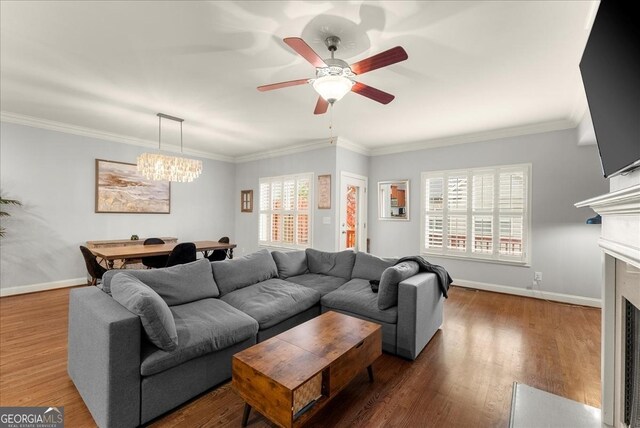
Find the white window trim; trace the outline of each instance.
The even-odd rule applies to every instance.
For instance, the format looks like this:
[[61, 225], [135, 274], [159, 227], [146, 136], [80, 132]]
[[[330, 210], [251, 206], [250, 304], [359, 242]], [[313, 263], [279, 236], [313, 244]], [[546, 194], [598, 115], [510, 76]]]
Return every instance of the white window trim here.
[[[532, 163], [499, 165], [485, 167], [421, 172], [421, 209], [420, 216], [421, 220], [420, 243], [421, 254], [431, 256], [463, 260], [511, 265], [527, 267], [531, 265], [532, 229], [531, 221], [532, 213]], [[496, 248], [495, 230], [499, 227], [499, 221], [494, 221], [499, 215], [499, 209], [494, 205], [498, 197], [494, 196], [493, 224], [494, 246], [495, 254], [490, 255], [471, 252], [473, 227], [472, 222], [473, 212], [472, 189], [473, 185], [472, 178], [474, 173], [485, 171], [493, 171], [495, 179], [494, 189], [496, 196], [499, 191], [499, 174], [495, 173], [500, 170], [508, 170], [510, 169], [524, 170], [525, 174], [526, 204], [523, 214], [523, 226], [524, 256], [523, 260], [509, 260], [508, 256], [500, 255]], [[467, 185], [467, 247], [464, 253], [447, 250], [445, 231], [448, 229], [447, 218], [444, 214], [449, 208], [443, 206], [443, 244], [442, 249], [427, 249], [425, 240], [426, 232], [425, 218], [426, 210], [426, 179], [433, 177], [443, 177], [457, 174], [466, 174], [468, 178]], [[442, 192], [446, 193], [446, 180], [444, 180], [444, 188]], [[446, 196], [442, 203], [446, 205]]]
[[[312, 248], [313, 242], [313, 230], [314, 196], [314, 186], [315, 180], [314, 173], [299, 173], [286, 175], [259, 178], [257, 203], [258, 219], [258, 243], [259, 247], [274, 250], [296, 250]], [[278, 181], [293, 180], [297, 181], [300, 179], [308, 179], [310, 184], [309, 187], [309, 208], [306, 212], [309, 216], [308, 243], [304, 245], [278, 242], [271, 241], [271, 239], [267, 241], [261, 241], [259, 235], [260, 229], [260, 214], [267, 214], [269, 219], [267, 222], [267, 236], [271, 237], [271, 225], [270, 216], [274, 211], [271, 207], [271, 203], [268, 210], [261, 210], [261, 193], [260, 195], [261, 184], [267, 182], [270, 184], [274, 181]], [[294, 239], [297, 240], [297, 213], [305, 213], [305, 211], [292, 210], [275, 210], [281, 214], [294, 214]], [[297, 208], [297, 184], [296, 186], [294, 205]]]

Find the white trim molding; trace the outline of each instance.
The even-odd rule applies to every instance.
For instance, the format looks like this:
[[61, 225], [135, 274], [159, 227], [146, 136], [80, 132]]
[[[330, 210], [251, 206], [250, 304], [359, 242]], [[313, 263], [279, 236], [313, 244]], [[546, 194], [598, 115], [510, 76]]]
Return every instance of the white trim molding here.
[[272, 158], [309, 151], [331, 147], [332, 145], [329, 140], [323, 139], [284, 147], [236, 157], [234, 158], [235, 163], [244, 163], [259, 160]]
[[[485, 141], [576, 128], [579, 122], [574, 117], [572, 118], [499, 129], [416, 142], [378, 147], [369, 148], [340, 136], [335, 136], [333, 145], [367, 156], [376, 156], [428, 149], [432, 148]], [[146, 140], [95, 129], [0, 110], [0, 121], [83, 136], [115, 142], [145, 147], [157, 147], [157, 141]], [[227, 156], [207, 151], [191, 150], [184, 150], [185, 154], [210, 159], [233, 163], [241, 163], [282, 156], [319, 149], [332, 146], [332, 142], [327, 139], [322, 139], [240, 156]], [[175, 145], [162, 144], [168, 151], [179, 152], [181, 147]]]
[[361, 154], [367, 156], [371, 156], [371, 150], [359, 144], [353, 142], [343, 137], [337, 137], [336, 142], [336, 147], [341, 147], [350, 151]]
[[0, 297], [4, 297], [31, 293], [56, 289], [87, 285], [87, 278], [75, 278], [73, 279], [69, 279], [57, 281], [42, 283], [10, 287], [0, 289]]
[[429, 140], [420, 142], [386, 146], [370, 149], [370, 156], [376, 156], [441, 147], [462, 144], [489, 141], [504, 138], [549, 132], [575, 128], [578, 124], [572, 120], [563, 119], [563, 120], [554, 121], [493, 130], [456, 136]]
[[506, 294], [528, 297], [576, 305], [600, 308], [602, 304], [601, 299], [551, 292], [529, 289], [525, 289], [517, 287], [478, 282], [459, 279], [454, 279], [452, 285], [456, 286]]
[[[146, 140], [100, 130], [75, 125], [33, 117], [5, 111], [0, 111], [0, 121], [42, 129], [54, 131], [108, 141], [125, 144], [148, 148], [157, 148], [159, 142], [150, 140]], [[188, 155], [231, 163], [236, 162], [233, 157], [215, 154], [216, 153], [185, 149], [184, 153]], [[181, 146], [172, 144], [162, 144], [163, 150], [170, 152], [181, 153]]]

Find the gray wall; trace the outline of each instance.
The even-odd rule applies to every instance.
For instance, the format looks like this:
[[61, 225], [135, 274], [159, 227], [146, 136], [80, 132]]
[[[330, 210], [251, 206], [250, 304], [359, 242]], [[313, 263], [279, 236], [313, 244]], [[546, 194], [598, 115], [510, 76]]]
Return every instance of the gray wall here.
[[[259, 248], [258, 239], [258, 222], [259, 206], [258, 202], [259, 178], [267, 177], [301, 173], [314, 173], [314, 182], [313, 221], [312, 240], [314, 248], [322, 250], [331, 251], [335, 250], [335, 240], [336, 174], [336, 147], [332, 145], [321, 149], [236, 164], [235, 204], [237, 213], [236, 224], [236, 240], [238, 247], [237, 253], [241, 255], [255, 251]], [[332, 187], [331, 191], [332, 199], [331, 209], [317, 210], [317, 175], [332, 174]], [[240, 190], [254, 190], [254, 209], [252, 213], [240, 213]], [[329, 224], [323, 222], [323, 218], [328, 218]]]
[[123, 239], [135, 233], [141, 237], [156, 236], [176, 236], [182, 241], [215, 239], [227, 234], [233, 238], [236, 212], [229, 206], [234, 199], [235, 164], [203, 159], [203, 174], [192, 183], [173, 183], [171, 189], [171, 214], [98, 214], [94, 213], [95, 183], [94, 158], [135, 163], [137, 155], [144, 152], [144, 148], [2, 122], [0, 126], [0, 177], [2, 196], [22, 200], [23, 207], [8, 207], [13, 216], [2, 219], [2, 225], [7, 228], [7, 235], [1, 240], [0, 263], [0, 287], [5, 288], [85, 277], [86, 271], [78, 246], [88, 240]]
[[419, 253], [420, 246], [420, 174], [425, 171], [524, 163], [532, 163], [532, 251], [530, 268], [483, 262], [458, 260], [428, 256], [429, 261], [445, 266], [454, 278], [478, 282], [524, 288], [532, 283], [534, 270], [543, 272], [541, 290], [600, 299], [601, 266], [600, 251], [597, 245], [600, 227], [585, 224], [586, 219], [594, 215], [590, 209], [576, 209], [573, 204], [608, 191], [608, 184], [601, 174], [596, 146], [576, 146], [576, 129], [460, 145], [382, 156], [370, 157], [370, 187], [374, 186], [377, 181], [401, 178], [410, 178], [411, 221], [407, 222], [378, 221], [374, 210], [377, 205], [376, 192], [369, 192], [369, 235], [372, 253], [382, 256], [399, 256]]
[[[490, 263], [430, 257], [433, 262], [444, 265], [456, 279], [525, 288], [531, 284], [534, 270], [543, 272], [542, 290], [599, 299], [601, 273], [600, 250], [596, 244], [601, 228], [584, 224], [585, 219], [594, 215], [590, 209], [575, 209], [573, 203], [607, 192], [609, 184], [601, 175], [596, 146], [576, 146], [576, 130], [570, 130], [389, 155], [369, 157], [335, 146], [273, 158], [235, 164], [204, 159], [203, 175], [193, 183], [173, 183], [172, 188], [172, 213], [168, 215], [94, 214], [94, 158], [133, 162], [143, 148], [6, 123], [0, 125], [0, 177], [3, 196], [22, 200], [24, 207], [9, 207], [12, 217], [1, 219], [8, 232], [0, 248], [0, 287], [5, 288], [85, 277], [85, 269], [77, 246], [88, 240], [128, 238], [133, 233], [143, 236], [173, 235], [182, 240], [217, 239], [225, 234], [238, 244], [237, 255], [258, 250], [258, 182], [260, 177], [309, 172], [332, 175], [332, 210], [313, 210], [313, 247], [324, 250], [336, 250], [336, 221], [339, 175], [343, 171], [368, 176], [370, 189], [375, 189], [377, 181], [401, 178], [411, 179], [411, 222], [384, 222], [377, 219], [377, 192], [369, 191], [368, 235], [371, 240], [371, 252], [383, 256], [418, 254], [420, 246], [420, 175], [422, 171], [532, 162], [532, 254], [530, 268]], [[254, 189], [254, 213], [240, 213], [239, 190]]]
[[338, 146], [336, 154], [336, 166], [338, 176], [342, 172], [348, 172], [368, 177], [369, 173], [369, 167], [370, 157]]

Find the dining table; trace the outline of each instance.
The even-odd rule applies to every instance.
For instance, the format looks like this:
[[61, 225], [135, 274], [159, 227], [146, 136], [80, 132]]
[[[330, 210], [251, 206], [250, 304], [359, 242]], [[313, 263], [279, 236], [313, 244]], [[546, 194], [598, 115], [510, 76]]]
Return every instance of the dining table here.
[[[142, 245], [122, 246], [114, 247], [90, 248], [91, 252], [98, 258], [105, 262], [108, 268], [113, 269], [115, 260], [121, 260], [126, 263], [129, 260], [153, 256], [169, 255], [174, 248], [179, 243], [175, 242], [173, 243]], [[233, 258], [233, 249], [236, 248], [236, 244], [230, 243], [223, 243], [215, 241], [193, 241], [196, 247], [196, 252], [203, 252], [206, 258], [209, 251], [220, 250], [229, 250], [229, 258]]]

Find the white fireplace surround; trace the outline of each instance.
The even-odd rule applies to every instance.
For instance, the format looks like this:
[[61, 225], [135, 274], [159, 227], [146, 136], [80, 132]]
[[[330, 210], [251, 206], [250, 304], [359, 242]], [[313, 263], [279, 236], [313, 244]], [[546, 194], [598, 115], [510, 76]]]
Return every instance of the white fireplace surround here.
[[602, 385], [602, 422], [608, 426], [625, 427], [623, 419], [623, 390], [624, 386], [622, 369], [624, 362], [622, 347], [622, 307], [623, 297], [640, 308], [640, 183], [632, 186], [575, 204], [576, 207], [589, 207], [602, 216], [602, 229], [599, 245], [603, 251], [602, 328], [602, 371], [601, 375]]

